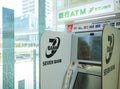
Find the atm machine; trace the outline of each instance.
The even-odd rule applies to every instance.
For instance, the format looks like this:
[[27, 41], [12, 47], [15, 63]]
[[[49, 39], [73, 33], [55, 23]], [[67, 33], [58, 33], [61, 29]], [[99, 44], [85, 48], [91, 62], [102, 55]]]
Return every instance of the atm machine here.
[[74, 32], [69, 34], [70, 33], [59, 32], [47, 31], [42, 35], [41, 40], [41, 62], [40, 66], [41, 70], [41, 74], [40, 79], [41, 79], [40, 86], [41, 84], [41, 89], [120, 89], [118, 88], [120, 77], [119, 78], [120, 62], [120, 50], [119, 46], [120, 42], [120, 30], [109, 25], [105, 25], [103, 29], [99, 30], [87, 30]]
[[[76, 55], [75, 61], [73, 59], [69, 69], [67, 70], [72, 72], [74, 73], [69, 73], [69, 71], [66, 75], [66, 81], [64, 82], [63, 89], [101, 89], [101, 64], [102, 60], [101, 62], [102, 56], [102, 32], [100, 31], [96, 32], [83, 32], [77, 33], [73, 35], [73, 41], [76, 41], [74, 42], [73, 43], [74, 46], [77, 45], [76, 48], [72, 47], [73, 55], [71, 56]], [[70, 76], [70, 80], [68, 80], [67, 76]], [[76, 62], [75, 63], [75, 65], [73, 65], [74, 63], [72, 62]], [[69, 84], [66, 83], [69, 81]]]
[[72, 37], [72, 52], [71, 63], [69, 66], [65, 76], [63, 84], [62, 89], [118, 89], [118, 83], [119, 59], [119, 50], [118, 50], [120, 38], [119, 36], [120, 32], [119, 30], [112, 27], [113, 26], [106, 25], [103, 30], [85, 31], [79, 32], [75, 32]]

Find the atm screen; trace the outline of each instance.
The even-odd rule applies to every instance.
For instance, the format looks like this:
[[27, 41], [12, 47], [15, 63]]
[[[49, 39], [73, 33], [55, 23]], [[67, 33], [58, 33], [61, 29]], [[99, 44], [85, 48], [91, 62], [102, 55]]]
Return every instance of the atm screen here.
[[101, 82], [101, 76], [95, 75], [84, 73], [78, 72], [75, 82], [73, 86], [73, 89], [102, 89]]
[[99, 61], [97, 62], [101, 61], [102, 49], [102, 42], [101, 37], [102, 39], [101, 34], [101, 32], [96, 32], [92, 33], [88, 32], [89, 33], [80, 33], [78, 36], [78, 48], [77, 49], [78, 53], [77, 51], [78, 55], [77, 53], [78, 60], [84, 60], [95, 61]]

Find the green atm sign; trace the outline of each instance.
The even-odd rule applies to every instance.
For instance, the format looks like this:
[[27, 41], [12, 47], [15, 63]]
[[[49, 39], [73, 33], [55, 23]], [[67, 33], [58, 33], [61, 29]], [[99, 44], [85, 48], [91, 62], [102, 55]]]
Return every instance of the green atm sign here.
[[73, 17], [82, 15], [86, 14], [86, 8], [82, 9], [78, 9], [71, 11], [67, 11], [59, 13], [59, 18], [62, 18], [60, 19], [64, 18]]
[[83, 18], [84, 17], [96, 15], [108, 13], [114, 11], [114, 5], [113, 0], [110, 0], [110, 1], [106, 3], [106, 1], [102, 1], [95, 3], [94, 3], [87, 5], [77, 7], [65, 10], [58, 12], [58, 20], [67, 20], [75, 18], [81, 18], [79, 17]]

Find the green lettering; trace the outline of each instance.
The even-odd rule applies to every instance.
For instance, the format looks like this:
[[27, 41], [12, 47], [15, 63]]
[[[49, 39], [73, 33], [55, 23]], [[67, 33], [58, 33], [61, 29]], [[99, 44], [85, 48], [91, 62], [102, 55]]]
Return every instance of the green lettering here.
[[106, 5], [106, 9], [109, 8], [111, 8], [111, 5]]
[[106, 9], [111, 8], [111, 5], [106, 5], [102, 7], [102, 9]]
[[86, 14], [86, 8], [82, 9], [80, 9], [80, 15], [85, 14]]
[[69, 17], [69, 11], [68, 11], [66, 12], [65, 13], [65, 17]]
[[76, 14], [76, 16], [78, 16], [79, 10], [75, 10]]
[[60, 13], [59, 16], [59, 18], [64, 18], [63, 15], [63, 13]]
[[108, 7], [109, 6], [104, 6], [104, 9], [107, 9]]
[[74, 11], [72, 11], [70, 15], [70, 17], [75, 16]]

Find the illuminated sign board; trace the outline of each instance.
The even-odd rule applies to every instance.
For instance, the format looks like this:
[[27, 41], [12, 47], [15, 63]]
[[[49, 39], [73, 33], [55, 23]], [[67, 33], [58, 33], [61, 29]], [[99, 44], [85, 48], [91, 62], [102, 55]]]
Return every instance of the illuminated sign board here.
[[89, 4], [80, 6], [78, 7], [68, 9], [58, 12], [58, 21], [63, 20], [69, 20], [73, 19], [86, 17], [89, 16], [98, 15], [106, 13], [109, 13], [114, 11], [114, 2], [115, 1], [111, 0], [109, 2], [105, 0], [104, 0], [94, 3]]

